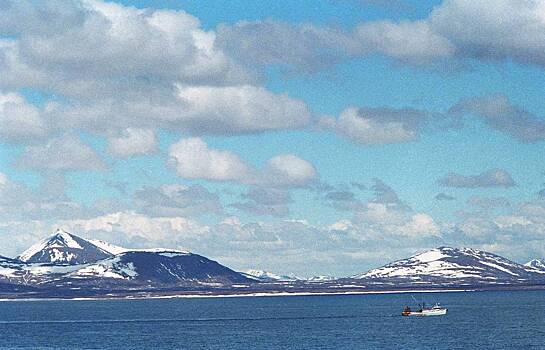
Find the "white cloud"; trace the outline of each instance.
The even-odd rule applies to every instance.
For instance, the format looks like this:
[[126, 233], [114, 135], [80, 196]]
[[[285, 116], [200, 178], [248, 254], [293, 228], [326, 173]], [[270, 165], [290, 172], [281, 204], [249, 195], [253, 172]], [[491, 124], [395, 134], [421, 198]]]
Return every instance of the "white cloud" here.
[[285, 94], [274, 94], [261, 87], [244, 85], [240, 86], [221, 87], [203, 86], [196, 87], [186, 86], [179, 86], [178, 94], [181, 104], [185, 107], [178, 121], [186, 124], [188, 129], [196, 133], [231, 134], [241, 132], [256, 132], [260, 131], [303, 127], [309, 122], [310, 114], [305, 104], [300, 100], [294, 99]]
[[180, 140], [169, 148], [170, 163], [180, 176], [191, 179], [203, 179], [215, 181], [227, 181], [264, 186], [295, 187], [305, 186], [316, 179], [318, 175], [313, 165], [307, 161], [290, 154], [284, 154], [271, 158], [262, 170], [257, 169], [247, 163], [237, 155], [229, 151], [219, 150], [211, 148], [201, 139], [194, 137]]
[[355, 213], [355, 217], [351, 229], [359, 234], [363, 238], [369, 240], [387, 241], [398, 240], [404, 241], [408, 244], [421, 244], [427, 239], [433, 239], [437, 245], [441, 238], [441, 230], [440, 226], [432, 217], [425, 213], [400, 211], [400, 210], [388, 205], [377, 203], [368, 203], [365, 207], [359, 208]]
[[143, 214], [139, 214], [129, 211], [122, 211], [108, 214], [89, 219], [59, 221], [57, 224], [72, 232], [102, 232], [103, 235], [111, 236], [113, 234], [122, 235], [121, 240], [126, 244], [132, 242], [149, 247], [161, 242], [168, 242], [172, 246], [179, 246], [174, 242], [182, 241], [186, 235], [195, 239], [199, 236], [208, 232], [208, 228], [192, 220], [181, 217], [163, 217], [151, 218]]
[[416, 140], [419, 136], [422, 127], [427, 117], [427, 113], [414, 109], [368, 108], [359, 108], [351, 107], [346, 109], [342, 112], [337, 120], [330, 118], [322, 118], [318, 123], [320, 129], [331, 130], [348, 139], [364, 145], [383, 144], [402, 143]]
[[248, 165], [239, 157], [233, 153], [228, 151], [223, 151], [209, 148], [207, 144], [200, 138], [186, 138], [170, 146], [169, 155], [178, 174], [183, 177], [191, 179], [198, 179], [198, 178], [217, 181], [225, 181], [248, 182], [253, 176], [253, 169]]
[[[107, 84], [111, 77], [120, 76], [131, 77], [146, 76], [167, 79], [171, 76], [178, 81], [208, 82], [212, 80], [225, 83], [234, 68], [228, 57], [214, 47], [215, 33], [202, 30], [198, 19], [182, 11], [138, 9], [117, 4], [98, 1], [75, 1], [61, 4], [49, 1], [42, 4], [14, 1], [6, 5], [4, 20], [9, 23], [0, 23], [0, 27], [8, 27], [21, 37], [14, 41], [19, 48], [18, 53], [23, 62], [27, 62], [35, 70], [41, 73], [42, 83], [53, 84], [62, 89], [65, 94], [71, 96], [83, 93], [90, 93], [95, 90], [88, 78], [101, 78]], [[78, 80], [83, 84], [82, 89], [71, 91], [67, 89], [71, 83]], [[54, 82], [55, 77], [58, 73], [70, 78], [64, 82]], [[64, 26], [58, 26], [57, 21], [64, 21]], [[47, 12], [47, 20], [43, 20], [43, 12]], [[12, 25], [16, 21], [20, 22], [24, 25]], [[24, 26], [25, 22], [33, 25]]]
[[516, 225], [524, 226], [533, 224], [532, 223], [532, 222], [525, 217], [523, 216], [505, 215], [497, 217], [494, 221], [497, 226], [502, 229], [506, 228], [510, 228]]
[[412, 215], [410, 221], [405, 224], [401, 229], [402, 233], [409, 236], [424, 235], [440, 235], [440, 228], [438, 224], [434, 221], [432, 217], [427, 214], [422, 213], [419, 213]]
[[110, 137], [108, 140], [108, 152], [116, 156], [123, 157], [128, 157], [136, 155], [145, 155], [153, 153], [156, 151], [157, 141], [153, 130], [128, 128], [120, 136], [114, 137]]
[[307, 72], [313, 72], [320, 68], [336, 63], [350, 55], [357, 55], [362, 49], [360, 43], [348, 34], [339, 29], [330, 27], [320, 27], [310, 24], [293, 25], [268, 19], [270, 20], [252, 22], [248, 21], [242, 21], [233, 25], [219, 25], [218, 30], [218, 45], [248, 65], [276, 65], [280, 64], [287, 65], [298, 71]]
[[312, 72], [348, 59], [366, 57], [379, 54], [401, 61], [420, 65], [448, 59], [513, 60], [523, 64], [533, 64], [545, 66], [545, 18], [543, 14], [545, 6], [541, 0], [502, 0], [492, 1], [446, 0], [434, 7], [428, 17], [412, 21], [408, 20], [395, 21], [387, 20], [361, 22], [352, 31], [342, 30], [329, 26], [291, 24], [272, 21], [240, 22], [232, 26], [220, 27], [218, 40], [220, 45], [230, 52], [239, 54], [246, 61], [264, 65], [271, 64], [281, 64], [299, 71]]
[[16, 163], [21, 168], [37, 170], [51, 170], [56, 171], [79, 170], [98, 171], [103, 170], [107, 167], [97, 153], [88, 145], [84, 143], [78, 138], [73, 136], [68, 135], [52, 139], [44, 145], [32, 146], [28, 146], [23, 153], [18, 159]]
[[367, 52], [378, 53], [403, 61], [418, 63], [430, 62], [438, 59], [451, 57], [455, 51], [455, 47], [451, 44], [449, 40], [434, 32], [426, 21], [406, 22], [395, 23], [388, 21], [382, 21], [378, 22], [370, 22], [359, 25], [356, 30], [356, 37], [360, 41]]
[[291, 154], [283, 154], [271, 158], [267, 163], [262, 175], [263, 179], [262, 182], [266, 184], [284, 186], [303, 186], [310, 183], [317, 178], [318, 174], [314, 166], [309, 162]]
[[25, 100], [24, 97], [17, 93], [8, 93], [4, 94], [0, 93], [0, 140], [4, 139], [11, 140], [22, 140], [20, 139], [32, 140], [33, 138], [42, 136], [47, 133], [47, 128], [40, 110]]
[[[309, 121], [310, 113], [304, 102], [281, 93], [273, 93], [257, 85], [258, 80], [254, 73], [238, 64], [218, 46], [215, 31], [205, 31], [197, 18], [182, 11], [139, 9], [108, 2], [75, 0], [60, 4], [54, 1], [35, 2], [25, 1], [8, 1], [0, 11], [0, 33], [9, 33], [0, 42], [0, 90], [15, 91], [22, 88], [44, 91], [56, 97], [47, 120], [48, 131], [60, 133], [67, 131], [82, 130], [109, 136], [126, 132], [126, 128], [139, 129], [151, 129], [164, 128], [196, 134], [223, 134], [227, 135], [304, 127]], [[18, 128], [20, 120], [15, 112], [11, 118], [19, 123], [14, 126], [3, 122], [0, 127], [0, 135], [9, 133], [16, 136], [16, 131], [29, 133], [38, 128], [28, 125], [34, 120], [37, 126], [38, 119], [31, 105], [21, 112], [35, 116], [25, 118], [26, 128]]]
[[449, 0], [436, 7], [427, 20], [434, 32], [446, 38], [456, 46], [457, 55], [475, 58], [512, 59], [521, 63], [531, 63], [545, 66], [545, 15], [545, 4], [539, 0], [500, 0], [492, 2], [484, 1], [456, 0]]

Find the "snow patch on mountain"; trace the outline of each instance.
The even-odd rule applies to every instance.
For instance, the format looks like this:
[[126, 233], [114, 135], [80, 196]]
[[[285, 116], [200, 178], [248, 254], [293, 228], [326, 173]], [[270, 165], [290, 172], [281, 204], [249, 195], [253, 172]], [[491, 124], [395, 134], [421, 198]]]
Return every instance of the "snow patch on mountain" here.
[[66, 274], [81, 268], [81, 265], [64, 265], [42, 264], [26, 264], [21, 266], [21, 269], [27, 273], [33, 276], [41, 276], [57, 274]]
[[134, 252], [143, 252], [160, 253], [169, 254], [169, 253], [178, 255], [183, 254], [187, 255], [188, 254], [192, 254], [188, 251], [165, 248], [126, 248], [119, 246], [100, 240], [87, 240], [103, 250], [113, 255], [118, 255], [124, 253], [133, 251]]
[[440, 258], [448, 257], [448, 255], [446, 255], [439, 249], [433, 249], [415, 256], [413, 258], [423, 263], [431, 262], [434, 261], [442, 259]]
[[5, 278], [10, 278], [15, 277], [17, 276], [17, 272], [21, 270], [15, 268], [7, 267], [0, 266], [0, 277]]
[[113, 255], [115, 255], [129, 251], [131, 249], [124, 248], [107, 242], [100, 240], [92, 239], [88, 240], [88, 241], [103, 250]]
[[94, 264], [89, 265], [79, 269], [69, 274], [68, 277], [79, 278], [90, 278], [88, 277], [101, 278], [128, 279], [135, 278], [138, 274], [134, 266], [131, 262], [125, 263], [121, 261], [121, 257], [113, 257], [115, 258], [106, 259]]

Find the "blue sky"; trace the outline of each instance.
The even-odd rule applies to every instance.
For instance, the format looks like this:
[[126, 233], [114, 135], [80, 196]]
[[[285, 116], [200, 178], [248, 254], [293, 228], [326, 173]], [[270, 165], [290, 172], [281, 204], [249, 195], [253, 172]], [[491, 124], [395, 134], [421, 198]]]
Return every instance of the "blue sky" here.
[[193, 250], [219, 260], [237, 269], [256, 268], [282, 273], [348, 275], [439, 245], [470, 246], [498, 253], [522, 262], [545, 255], [545, 168], [543, 161], [545, 126], [542, 85], [545, 78], [544, 5], [539, 1], [500, 0], [494, 5], [461, 0], [431, 1], [331, 0], [264, 3], [260, 1], [78, 1], [8, 1], [0, 9], [0, 236], [6, 244], [0, 246], [0, 254], [14, 255], [58, 227], [83, 236], [135, 247], [169, 246]]

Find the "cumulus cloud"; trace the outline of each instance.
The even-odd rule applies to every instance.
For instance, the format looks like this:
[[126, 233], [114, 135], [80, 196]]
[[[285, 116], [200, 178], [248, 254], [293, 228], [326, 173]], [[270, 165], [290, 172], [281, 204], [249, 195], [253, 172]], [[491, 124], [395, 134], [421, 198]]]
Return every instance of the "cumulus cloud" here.
[[[84, 1], [74, 0], [62, 4], [55, 1], [6, 1], [0, 10], [0, 90], [15, 91], [22, 88], [46, 91], [60, 97], [50, 107], [47, 123], [48, 131], [61, 133], [67, 130], [83, 130], [108, 136], [126, 133], [127, 127], [133, 130], [163, 128], [197, 134], [236, 134], [305, 127], [311, 115], [304, 102], [281, 93], [273, 93], [259, 86], [254, 73], [240, 65], [217, 45], [216, 32], [203, 30], [198, 19], [182, 11], [141, 9], [100, 1]], [[10, 103], [10, 123], [2, 123], [0, 133], [16, 137], [17, 126], [23, 125], [26, 133], [44, 132], [36, 108], [16, 101], [17, 107]], [[21, 124], [21, 114], [26, 114], [25, 124]], [[4, 112], [0, 112], [0, 121], [5, 121]], [[114, 154], [121, 147], [111, 146]]]
[[261, 181], [266, 184], [276, 186], [299, 187], [309, 184], [315, 180], [318, 176], [317, 170], [311, 163], [292, 154], [283, 154], [274, 157], [267, 161], [266, 165], [262, 172], [262, 177]]
[[[447, 0], [436, 6], [426, 18], [412, 21], [395, 21], [389, 20], [361, 22], [352, 30], [340, 30], [332, 27], [307, 24], [299, 25], [271, 21], [241, 22], [231, 26], [223, 26], [219, 31], [218, 42], [230, 52], [237, 52], [248, 61], [252, 61], [261, 64], [282, 64], [300, 71], [312, 71], [326, 67], [346, 59], [381, 54], [400, 61], [419, 65], [444, 60], [468, 58], [482, 60], [513, 60], [523, 64], [532, 64], [545, 66], [545, 39], [542, 34], [545, 30], [545, 21], [541, 15], [543, 11], [543, 3], [538, 0], [502, 0], [491, 2], [460, 0]], [[284, 52], [288, 53], [282, 58]]]
[[427, 111], [410, 108], [397, 109], [393, 108], [351, 107], [347, 108], [336, 118], [327, 116], [317, 119], [313, 127], [317, 131], [331, 131], [343, 137], [360, 144], [365, 145], [403, 143], [417, 140], [426, 126], [434, 127], [441, 126], [441, 129], [460, 126], [463, 121], [463, 117], [470, 115], [481, 119], [492, 129], [497, 130], [522, 142], [529, 143], [545, 140], [545, 120], [519, 106], [513, 104], [506, 95], [499, 94], [462, 99], [450, 108], [447, 113], [432, 113]]
[[500, 94], [468, 99], [464, 99], [450, 109], [450, 113], [456, 115], [473, 114], [481, 118], [492, 128], [509, 135], [523, 142], [533, 142], [545, 140], [545, 120], [540, 118], [518, 106], [512, 104], [506, 96]]
[[439, 59], [451, 57], [455, 53], [455, 48], [448, 39], [435, 32], [426, 21], [404, 22], [396, 23], [389, 21], [382, 21], [378, 22], [371, 22], [362, 24], [357, 27], [356, 36], [368, 52], [382, 54], [403, 61], [418, 63], [426, 63]]
[[179, 121], [187, 124], [189, 129], [195, 133], [233, 134], [239, 132], [254, 132], [287, 128], [299, 128], [304, 126], [309, 122], [310, 114], [306, 106], [302, 101], [291, 98], [285, 94], [274, 94], [263, 88], [247, 85], [242, 86], [220, 87], [203, 86], [197, 87], [179, 86], [178, 97], [185, 108]]
[[545, 64], [545, 39], [542, 34], [545, 29], [545, 20], [542, 15], [544, 7], [543, 2], [538, 0], [504, 0], [493, 2], [479, 2], [464, 0], [450, 0], [444, 2], [433, 10], [427, 21], [436, 33], [446, 38], [456, 46], [456, 55], [481, 59], [511, 59], [522, 63]]
[[195, 179], [199, 178], [216, 181], [226, 181], [247, 182], [254, 177], [252, 168], [238, 156], [231, 152], [212, 149], [200, 138], [186, 138], [170, 146], [169, 155], [171, 158], [171, 162], [180, 176], [191, 179]]
[[139, 129], [127, 128], [121, 135], [108, 138], [108, 152], [113, 155], [121, 157], [128, 157], [136, 155], [146, 155], [154, 153], [156, 151], [157, 141], [153, 130], [145, 129]]
[[272, 20], [250, 22], [245, 21], [230, 25], [221, 25], [218, 30], [218, 44], [227, 51], [237, 55], [240, 59], [248, 64], [269, 65], [282, 65], [298, 72], [311, 73], [338, 63], [346, 59], [369, 56], [375, 54], [384, 54], [400, 60], [415, 63], [428, 62], [433, 60], [451, 57], [455, 53], [455, 48], [448, 39], [435, 32], [426, 21], [396, 23], [389, 21], [362, 22], [351, 32], [332, 27], [303, 24], [296, 25]]
[[501, 215], [494, 216], [488, 211], [482, 211], [468, 215], [458, 222], [443, 226], [444, 237], [449, 240], [463, 242], [467, 245], [482, 249], [489, 250], [520, 262], [525, 262], [532, 258], [543, 256], [545, 252], [542, 242], [545, 231], [545, 223], [543, 216], [545, 208], [540, 200], [533, 202], [525, 202], [518, 205], [513, 205], [504, 208]]
[[[53, 1], [45, 1], [37, 4], [29, 1], [9, 1], [2, 8], [3, 15], [0, 30], [19, 38], [12, 42], [16, 48], [12, 55], [19, 55], [17, 63], [24, 62], [35, 72], [37, 80], [33, 84], [53, 84], [69, 96], [93, 92], [99, 86], [93, 86], [93, 75], [114, 83], [110, 77], [123, 76], [134, 78], [149, 76], [167, 80], [170, 75], [178, 81], [211, 82], [228, 82], [236, 68], [226, 55], [215, 48], [215, 33], [202, 30], [198, 19], [182, 11], [156, 10], [143, 10], [100, 1], [75, 1], [61, 3]], [[61, 74], [70, 79], [64, 82], [53, 82], [54, 78]], [[77, 80], [83, 85], [71, 92], [68, 88]], [[10, 79], [13, 75], [4, 76], [4, 82], [16, 83]], [[7, 69], [16, 68], [7, 62]], [[8, 73], [19, 73], [14, 69], [10, 69]]]
[[246, 184], [261, 185], [277, 187], [299, 187], [307, 185], [317, 178], [317, 171], [311, 163], [296, 156], [289, 154], [279, 155], [268, 160], [264, 168], [260, 170], [248, 164], [237, 155], [231, 152], [210, 148], [201, 138], [186, 138], [172, 145], [169, 150], [170, 162], [180, 176], [192, 179], [203, 179], [215, 181], [228, 181]]
[[463, 175], [451, 172], [444, 177], [438, 180], [439, 185], [447, 187], [464, 188], [493, 187], [512, 187], [516, 185], [515, 181], [507, 171], [500, 169], [492, 169], [477, 175]]
[[[116, 243], [132, 244], [136, 247], [150, 247], [156, 244], [168, 244], [169, 247], [184, 247], [181, 241], [187, 236], [197, 239], [199, 234], [204, 234], [209, 230], [206, 225], [202, 225], [194, 220], [182, 217], [150, 217], [144, 214], [139, 214], [132, 211], [124, 211], [120, 212], [116, 212], [88, 219], [79, 219], [59, 221], [57, 225], [64, 227], [72, 232], [86, 232], [94, 233], [98, 238], [113, 237]], [[123, 236], [115, 239], [115, 234]]]
[[318, 121], [318, 128], [325, 130], [331, 130], [348, 139], [363, 145], [383, 144], [402, 143], [416, 140], [420, 133], [428, 116], [426, 112], [409, 108], [400, 109], [386, 108], [369, 108], [371, 107], [357, 108], [351, 107], [344, 110], [337, 119], [326, 117]]
[[98, 171], [105, 170], [106, 166], [98, 154], [88, 145], [81, 141], [78, 137], [68, 135], [52, 139], [44, 145], [28, 146], [16, 162], [16, 165], [24, 169], [62, 171], [79, 171]]
[[6, 93], [4, 94], [0, 92], [0, 140], [25, 140], [29, 141], [36, 137], [40, 137], [47, 133], [47, 125], [44, 120], [42, 113], [39, 109], [26, 101], [23, 96], [17, 93]]
[[331, 229], [338, 233], [349, 233], [365, 241], [380, 241], [384, 244], [391, 244], [396, 245], [396, 241], [402, 240], [414, 243], [418, 242], [421, 244], [428, 240], [438, 242], [441, 238], [441, 231], [440, 226], [429, 214], [416, 212], [402, 201], [394, 190], [380, 179], [375, 179], [372, 188], [374, 195], [369, 201], [363, 202], [355, 199], [349, 194], [341, 192], [331, 192], [330, 201], [334, 200], [336, 207], [352, 211], [353, 217], [350, 221], [342, 220], [332, 225]]
[[305, 72], [312, 72], [338, 62], [350, 55], [357, 55], [362, 49], [357, 40], [341, 30], [329, 27], [320, 27], [310, 24], [292, 25], [287, 23], [274, 21], [270, 20], [249, 22], [244, 21], [231, 25], [220, 25], [218, 29], [218, 44], [226, 50], [248, 64], [271, 65], [287, 65], [298, 71]]

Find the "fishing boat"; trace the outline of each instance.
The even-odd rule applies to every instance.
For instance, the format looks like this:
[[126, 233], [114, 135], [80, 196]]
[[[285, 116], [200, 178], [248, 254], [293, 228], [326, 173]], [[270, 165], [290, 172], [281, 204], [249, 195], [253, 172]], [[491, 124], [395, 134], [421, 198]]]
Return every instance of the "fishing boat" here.
[[436, 303], [433, 307], [429, 308], [425, 308], [425, 303], [422, 303], [422, 307], [418, 310], [417, 311], [413, 311], [409, 306], [405, 307], [401, 314], [403, 316], [435, 316], [446, 315], [446, 314], [448, 310], [447, 308], [441, 307], [439, 303]]

